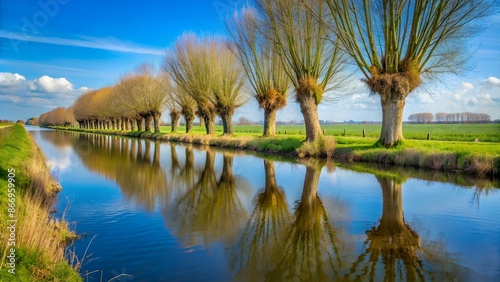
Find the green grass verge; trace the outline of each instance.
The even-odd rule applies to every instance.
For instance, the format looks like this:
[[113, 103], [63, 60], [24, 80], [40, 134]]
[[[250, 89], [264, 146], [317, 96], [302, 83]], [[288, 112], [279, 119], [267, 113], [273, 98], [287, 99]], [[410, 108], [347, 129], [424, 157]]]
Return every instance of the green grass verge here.
[[[78, 281], [82, 280], [76, 271], [72, 269], [63, 256], [64, 248], [60, 232], [56, 232], [54, 227], [56, 223], [48, 220], [49, 216], [48, 210], [41, 197], [45, 192], [35, 191], [38, 187], [49, 187], [54, 183], [46, 183], [49, 173], [44, 163], [42, 154], [30, 138], [23, 126], [19, 125], [14, 125], [0, 130], [0, 225], [1, 231], [0, 253], [3, 260], [0, 266], [0, 281]], [[10, 234], [7, 230], [7, 220], [11, 219], [8, 214], [8, 183], [10, 169], [15, 169], [15, 186], [16, 222], [15, 269], [15, 274], [9, 273], [9, 269], [5, 255], [12, 246], [7, 246], [7, 239]], [[35, 242], [36, 247], [27, 243], [29, 241]], [[61, 254], [48, 253], [47, 249], [56, 252]], [[57, 255], [63, 259], [54, 260]], [[64, 230], [65, 235], [70, 231]]]
[[333, 155], [337, 159], [361, 162], [369, 162], [398, 165], [398, 166], [424, 168], [442, 171], [458, 172], [482, 177], [487, 176], [494, 177], [500, 173], [500, 144], [495, 142], [471, 142], [449, 141], [415, 140], [406, 140], [395, 148], [387, 149], [376, 144], [378, 138], [368, 137], [364, 138], [360, 137], [341, 136], [335, 138], [335, 145], [327, 139], [315, 144], [304, 144], [305, 135], [279, 135], [274, 138], [264, 138], [255, 133], [235, 134], [235, 136], [223, 136], [219, 135], [209, 136], [205, 135], [201, 127], [197, 127], [194, 132], [189, 134], [173, 133], [154, 133], [131, 131], [87, 130], [57, 127], [57, 129], [83, 131], [105, 134], [112, 134], [169, 141], [221, 147], [225, 148], [251, 150], [269, 154], [276, 154], [297, 157], [323, 157]]
[[[403, 132], [406, 139], [415, 140], [427, 140], [427, 134], [430, 134], [430, 140], [437, 141], [465, 141], [472, 142], [477, 139], [481, 142], [500, 142], [500, 123], [491, 123], [487, 124], [403, 124]], [[370, 138], [378, 138], [381, 128], [381, 124], [369, 124], [365, 125], [361, 124], [352, 125], [348, 124], [337, 124], [333, 125], [322, 125], [321, 127], [324, 131], [325, 135], [338, 137], [343, 135], [345, 128], [347, 137], [362, 137], [363, 128], [365, 131], [365, 137]], [[248, 126], [234, 125], [235, 136], [257, 136], [262, 135], [263, 129], [262, 125], [254, 125]], [[277, 126], [276, 131], [278, 135], [301, 135], [305, 136], [305, 127], [297, 125]], [[204, 127], [194, 126], [193, 133], [205, 133]], [[170, 133], [170, 126], [162, 126], [161, 131], [165, 133]], [[179, 126], [177, 132], [185, 132], [185, 127]], [[222, 133], [222, 126], [216, 126], [216, 132]]]

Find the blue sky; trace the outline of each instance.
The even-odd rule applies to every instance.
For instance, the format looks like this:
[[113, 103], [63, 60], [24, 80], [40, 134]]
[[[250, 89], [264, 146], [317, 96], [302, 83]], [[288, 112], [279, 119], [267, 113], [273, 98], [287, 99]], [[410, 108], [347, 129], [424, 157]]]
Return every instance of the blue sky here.
[[[122, 74], [144, 61], [158, 65], [162, 63], [164, 51], [185, 31], [192, 31], [199, 34], [226, 34], [224, 16], [248, 2], [241, 0], [176, 1], [42, 0], [17, 0], [13, 1], [0, 1], [0, 118], [18, 120], [35, 116], [59, 106], [68, 106], [85, 91], [114, 84]], [[461, 77], [448, 77], [443, 81], [411, 94], [405, 107], [405, 118], [412, 113], [425, 111], [436, 112], [452, 112], [467, 111], [489, 113], [494, 120], [500, 117], [500, 16], [491, 17], [489, 29], [471, 42], [471, 47], [477, 50], [471, 62], [475, 65], [475, 69]], [[381, 120], [381, 110], [377, 97], [370, 96], [361, 83], [353, 83], [353, 88], [359, 90], [339, 102], [320, 104], [320, 119], [340, 121], [347, 120]], [[278, 120], [302, 120], [298, 107], [291, 98], [288, 106], [278, 114]], [[253, 101], [238, 110], [235, 117], [247, 116], [254, 120], [262, 120], [262, 114]]]

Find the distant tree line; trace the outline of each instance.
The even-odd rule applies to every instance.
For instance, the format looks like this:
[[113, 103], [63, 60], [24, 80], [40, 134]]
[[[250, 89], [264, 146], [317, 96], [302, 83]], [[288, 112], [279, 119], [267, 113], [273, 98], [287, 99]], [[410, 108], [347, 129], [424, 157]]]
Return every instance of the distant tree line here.
[[[74, 117], [73, 111], [73, 107], [66, 108], [62, 107], [58, 107], [50, 111], [39, 116], [38, 121], [39, 125], [47, 126], [52, 125], [65, 126], [74, 125], [78, 124]], [[34, 124], [36, 120], [31, 120], [30, 124]]]
[[418, 113], [414, 114], [411, 114], [408, 118], [409, 121], [415, 123], [429, 123], [433, 121], [434, 119], [434, 115], [431, 113]]
[[411, 114], [408, 118], [409, 121], [413, 123], [429, 123], [433, 122], [435, 117], [436, 123], [480, 123], [489, 122], [492, 120], [488, 114], [480, 113], [465, 112], [457, 113], [445, 113], [439, 112], [435, 116], [431, 113], [419, 113]]

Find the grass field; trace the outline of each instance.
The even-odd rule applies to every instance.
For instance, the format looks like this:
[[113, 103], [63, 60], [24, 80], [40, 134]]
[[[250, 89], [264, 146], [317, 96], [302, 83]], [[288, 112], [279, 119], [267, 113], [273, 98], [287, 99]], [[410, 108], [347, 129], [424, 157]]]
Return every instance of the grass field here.
[[[415, 140], [426, 140], [428, 132], [430, 135], [430, 140], [443, 141], [460, 141], [473, 142], [477, 139], [481, 142], [500, 142], [500, 124], [496, 123], [489, 124], [403, 124], [403, 133], [406, 139]], [[362, 137], [362, 132], [364, 128], [366, 138], [378, 138], [381, 129], [381, 125], [372, 124], [368, 125], [355, 125], [340, 124], [336, 125], [326, 125], [322, 126], [326, 136], [342, 136], [345, 128], [347, 137]], [[234, 127], [236, 137], [237, 135], [250, 135], [257, 136], [262, 135], [263, 129], [262, 125], [248, 126], [242, 126], [238, 125]], [[305, 126], [277, 126], [276, 131], [277, 135], [305, 135]], [[204, 127], [194, 126], [194, 133], [201, 133], [205, 132]], [[161, 129], [164, 133], [170, 132], [170, 126], [162, 126]], [[177, 129], [179, 133], [185, 132], [185, 128], [181, 126]], [[222, 133], [222, 126], [216, 126], [216, 131]]]

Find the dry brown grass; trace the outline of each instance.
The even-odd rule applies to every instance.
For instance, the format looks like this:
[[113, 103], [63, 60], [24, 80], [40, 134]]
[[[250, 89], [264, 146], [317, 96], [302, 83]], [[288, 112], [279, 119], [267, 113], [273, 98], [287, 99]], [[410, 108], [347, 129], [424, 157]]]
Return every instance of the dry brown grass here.
[[332, 158], [335, 148], [335, 139], [332, 137], [323, 137], [313, 142], [304, 142], [297, 150], [298, 155], [300, 158], [315, 157]]
[[68, 240], [75, 237], [74, 233], [69, 231], [68, 223], [64, 221], [50, 219], [48, 208], [44, 207], [43, 198], [33, 198], [27, 195], [24, 199], [24, 204], [20, 209], [18, 215], [19, 230], [17, 234], [17, 244], [30, 250], [36, 250], [40, 257], [40, 260], [44, 261], [48, 260], [55, 263], [61, 262], [64, 258], [64, 253], [67, 241]]
[[485, 177], [488, 172], [493, 170], [494, 166], [493, 161], [494, 160], [483, 157], [474, 156], [474, 157], [464, 160], [463, 163], [460, 168], [468, 174], [475, 175], [481, 177]]

